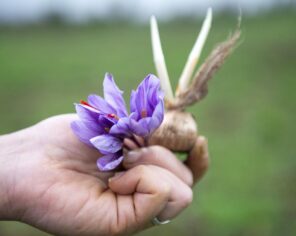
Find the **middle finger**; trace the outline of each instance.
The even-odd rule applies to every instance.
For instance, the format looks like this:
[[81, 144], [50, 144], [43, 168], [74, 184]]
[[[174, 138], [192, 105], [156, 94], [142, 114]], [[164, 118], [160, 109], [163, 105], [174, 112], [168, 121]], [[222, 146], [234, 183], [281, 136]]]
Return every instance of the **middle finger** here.
[[172, 152], [160, 146], [151, 146], [145, 148], [137, 149], [127, 152], [123, 161], [123, 165], [126, 169], [130, 169], [136, 166], [141, 165], [153, 165], [161, 167], [171, 172], [179, 178], [186, 184], [191, 187], [193, 183], [193, 178], [192, 173], [186, 165], [185, 165], [179, 160], [176, 157]]

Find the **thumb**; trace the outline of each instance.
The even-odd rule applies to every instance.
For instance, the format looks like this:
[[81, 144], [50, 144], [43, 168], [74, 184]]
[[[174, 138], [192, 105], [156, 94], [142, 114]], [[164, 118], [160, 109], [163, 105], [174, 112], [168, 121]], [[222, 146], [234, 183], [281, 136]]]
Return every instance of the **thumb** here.
[[130, 195], [133, 202], [132, 210], [134, 215], [129, 219], [135, 219], [135, 224], [139, 224], [143, 226], [143, 227], [161, 212], [165, 207], [168, 201], [171, 192], [171, 188], [170, 184], [164, 181], [160, 181], [161, 177], [155, 168], [150, 166], [139, 165], [125, 172], [119, 173], [109, 180], [109, 185], [110, 189], [120, 197], [120, 195]]

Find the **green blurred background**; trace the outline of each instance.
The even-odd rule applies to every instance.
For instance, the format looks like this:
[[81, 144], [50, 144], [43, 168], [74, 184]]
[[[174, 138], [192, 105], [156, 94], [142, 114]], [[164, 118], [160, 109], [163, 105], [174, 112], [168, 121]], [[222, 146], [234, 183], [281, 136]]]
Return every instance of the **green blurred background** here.
[[[295, 128], [296, 114], [295, 104], [296, 98], [296, 14], [294, 10], [282, 9], [259, 15], [243, 16], [241, 44], [209, 84], [209, 96], [199, 104], [190, 108], [197, 118], [200, 132], [208, 137], [211, 157], [211, 166], [206, 176], [195, 189], [194, 203], [171, 224], [146, 231], [138, 235], [205, 235], [209, 236], [214, 235], [296, 235], [296, 173]], [[27, 26], [0, 26], [0, 134], [11, 132], [31, 125], [47, 117], [63, 113], [74, 112], [73, 102], [83, 99], [90, 93], [101, 93], [104, 72], [112, 72], [121, 89], [128, 91], [133, 88], [149, 73], [155, 73], [152, 57], [149, 26], [114, 22], [108, 24], [98, 23], [77, 26], [60, 24], [51, 24]], [[160, 31], [170, 76], [175, 85], [198, 32], [201, 22], [185, 19], [181, 19], [168, 23], [160, 23]], [[217, 43], [225, 39], [236, 26], [237, 16], [222, 14], [214, 18], [213, 26], [203, 54], [203, 59]], [[47, 235], [28, 226], [13, 222], [0, 222], [0, 236], [22, 236]]]

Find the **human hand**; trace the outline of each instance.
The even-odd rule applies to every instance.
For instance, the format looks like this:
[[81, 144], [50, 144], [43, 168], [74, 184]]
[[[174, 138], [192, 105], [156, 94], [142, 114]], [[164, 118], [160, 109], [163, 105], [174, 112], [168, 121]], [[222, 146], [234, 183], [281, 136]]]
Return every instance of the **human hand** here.
[[181, 212], [191, 201], [192, 197], [191, 187], [195, 181], [199, 179], [206, 169], [208, 164], [206, 141], [203, 137], [199, 138], [185, 165], [181, 162], [168, 150], [158, 146], [154, 146], [129, 152], [123, 163], [125, 170], [114, 175], [114, 172], [99, 172], [95, 163], [99, 155], [97, 151], [80, 142], [72, 132], [70, 128], [71, 121], [76, 119], [76, 115], [63, 115], [48, 119], [28, 129], [9, 135], [0, 138], [0, 163], [2, 167], [0, 171], [0, 191], [1, 195], [0, 204], [0, 219], [6, 219], [19, 220], [56, 235], [116, 235], [133, 233], [151, 226], [151, 219], [157, 216], [161, 220], [171, 219]]

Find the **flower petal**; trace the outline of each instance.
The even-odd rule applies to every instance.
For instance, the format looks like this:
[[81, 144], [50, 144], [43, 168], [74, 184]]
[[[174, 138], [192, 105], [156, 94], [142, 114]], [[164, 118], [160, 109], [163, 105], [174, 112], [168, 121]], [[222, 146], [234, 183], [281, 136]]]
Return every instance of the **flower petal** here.
[[152, 115], [152, 117], [154, 117], [158, 119], [160, 123], [163, 121], [164, 117], [164, 101], [162, 100], [161, 99], [155, 108], [154, 111]]
[[102, 171], [109, 171], [115, 169], [122, 161], [124, 157], [123, 157], [121, 153], [120, 154], [116, 153], [117, 154], [112, 154], [106, 155], [102, 157], [97, 160], [97, 164], [98, 168]]
[[155, 107], [161, 98], [160, 95], [161, 91], [160, 90], [160, 82], [158, 78], [155, 76], [150, 74], [141, 82], [136, 91], [132, 91], [131, 96], [130, 106], [131, 108], [131, 112], [137, 112], [139, 115], [138, 119], [142, 118], [141, 117], [141, 114], [144, 113], [148, 116], [151, 116]]
[[74, 121], [71, 123], [71, 127], [73, 131], [79, 139], [81, 141], [84, 143], [89, 145], [92, 146], [90, 139], [98, 135], [99, 133], [93, 130], [88, 128], [82, 121]]
[[124, 118], [120, 118], [117, 123], [112, 126], [108, 134], [117, 135], [120, 137], [129, 137], [131, 136], [131, 132], [129, 126], [129, 118], [127, 117], [122, 117]]
[[104, 128], [99, 122], [100, 113], [96, 110], [90, 107], [83, 105], [79, 104], [75, 104], [76, 111], [78, 116], [85, 126], [94, 131], [100, 134], [104, 133]]
[[162, 99], [157, 106], [156, 106], [152, 116], [150, 122], [148, 126], [149, 126], [149, 134], [152, 134], [161, 124], [163, 120], [164, 116], [164, 104]]
[[99, 110], [99, 112], [106, 114], [111, 114], [116, 113], [116, 110], [107, 102], [101, 97], [95, 94], [92, 94], [88, 96], [88, 103], [95, 108]]
[[130, 102], [130, 109], [131, 113], [136, 112], [137, 110], [136, 106], [137, 92], [134, 90], [131, 91]]
[[99, 122], [101, 126], [103, 126], [105, 131], [107, 131], [116, 123], [113, 119], [109, 119], [107, 116], [103, 115], [99, 117]]
[[132, 132], [133, 133], [139, 136], [145, 137], [149, 135], [149, 125], [151, 118], [152, 117], [145, 117], [147, 118], [143, 118], [138, 121], [133, 119], [130, 119], [130, 121], [129, 126]]
[[117, 86], [113, 79], [113, 77], [111, 74], [107, 73], [106, 73], [103, 84], [104, 90], [104, 96], [105, 100], [118, 112], [116, 114], [120, 117], [126, 117], [127, 115], [126, 105], [122, 95], [123, 93]]
[[106, 154], [115, 153], [121, 149], [123, 144], [121, 140], [111, 135], [107, 134], [103, 134], [95, 137], [90, 140], [90, 141], [93, 145], [95, 147], [103, 154]]
[[164, 116], [164, 105], [163, 100], [160, 100], [160, 101], [155, 108], [153, 113], [151, 117], [148, 117], [140, 119], [139, 120], [133, 119], [134, 113], [130, 114], [129, 120], [130, 118], [129, 127], [133, 133], [140, 136], [144, 136], [144, 137], [152, 134], [161, 124], [163, 120]]

